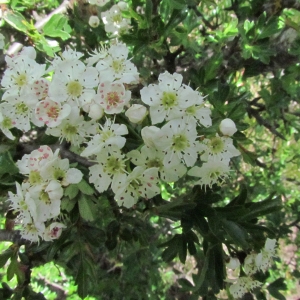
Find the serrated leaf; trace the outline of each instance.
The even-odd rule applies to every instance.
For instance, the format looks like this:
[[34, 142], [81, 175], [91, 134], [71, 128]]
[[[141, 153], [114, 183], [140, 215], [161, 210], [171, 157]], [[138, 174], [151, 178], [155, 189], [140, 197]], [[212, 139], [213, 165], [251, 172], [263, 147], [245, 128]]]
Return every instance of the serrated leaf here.
[[90, 197], [86, 197], [83, 193], [78, 201], [79, 211], [80, 215], [84, 220], [89, 221], [94, 221], [96, 218], [97, 210], [97, 206]]
[[74, 184], [70, 184], [70, 185], [66, 187], [64, 191], [64, 195], [70, 198], [71, 199], [75, 198], [77, 195], [79, 191], [79, 187], [78, 186]]
[[16, 166], [11, 156], [10, 152], [7, 151], [0, 154], [0, 176], [2, 176], [4, 174], [15, 174], [19, 172], [19, 170]]
[[10, 11], [4, 16], [3, 17], [6, 22], [13, 27], [18, 30], [26, 33], [28, 30], [28, 23], [24, 16], [18, 12], [14, 11], [15, 12]]
[[54, 14], [50, 19], [45, 25], [43, 28], [43, 31], [45, 35], [52, 37], [58, 37], [64, 40], [70, 38], [70, 34], [66, 31], [67, 19], [64, 15], [58, 14]]
[[89, 183], [88, 183], [83, 179], [77, 184], [79, 185], [77, 185], [80, 191], [84, 194], [89, 195], [93, 195], [95, 191], [91, 186]]

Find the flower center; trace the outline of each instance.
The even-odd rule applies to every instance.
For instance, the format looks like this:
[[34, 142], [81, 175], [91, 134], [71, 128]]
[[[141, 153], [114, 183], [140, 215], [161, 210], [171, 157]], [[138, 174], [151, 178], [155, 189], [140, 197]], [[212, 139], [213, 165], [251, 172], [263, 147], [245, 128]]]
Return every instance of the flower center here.
[[49, 204], [47, 205], [51, 204], [51, 201], [47, 192], [43, 191], [40, 193], [40, 195], [39, 199], [46, 204]]
[[124, 170], [125, 165], [124, 164], [122, 161], [115, 157], [109, 157], [107, 161], [106, 166], [104, 170], [106, 172], [111, 174], [115, 174], [121, 172], [123, 170]]
[[71, 141], [73, 136], [77, 134], [77, 127], [70, 124], [66, 124], [63, 129], [62, 132], [63, 130], [63, 136], [69, 141]]
[[82, 89], [83, 89], [81, 84], [77, 81], [72, 81], [67, 84], [67, 90], [68, 94], [74, 97], [77, 97], [81, 95], [82, 93]]
[[222, 151], [224, 148], [224, 144], [222, 140], [219, 137], [215, 137], [210, 140], [210, 148], [213, 153], [217, 153], [222, 152]]
[[52, 105], [54, 106], [50, 106], [47, 110], [47, 112], [46, 112], [48, 117], [52, 119], [57, 119], [59, 115], [59, 107], [56, 105]]
[[30, 184], [35, 185], [33, 184], [38, 184], [42, 182], [42, 179], [39, 172], [37, 171], [30, 171], [29, 178], [29, 180]]
[[117, 92], [111, 92], [107, 93], [106, 99], [110, 107], [111, 106], [116, 106], [121, 102]]
[[167, 109], [168, 108], [170, 108], [176, 106], [178, 102], [177, 99], [177, 95], [175, 93], [167, 92], [163, 92], [162, 101], [163, 106]]
[[19, 74], [19, 75], [15, 77], [15, 81], [18, 86], [21, 87], [27, 84], [27, 77], [25, 73], [21, 74]]
[[121, 14], [117, 13], [113, 15], [112, 20], [114, 23], [118, 24], [122, 22], [122, 18]]
[[195, 115], [197, 110], [196, 109], [195, 105], [193, 105], [189, 107], [186, 109], [186, 114], [194, 116]]
[[120, 60], [113, 60], [112, 65], [113, 70], [117, 73], [119, 73], [123, 70], [124, 66], [123, 68], [124, 60], [122, 59]]
[[16, 113], [19, 114], [23, 114], [27, 113], [28, 109], [28, 106], [24, 103], [18, 103], [16, 106]]
[[161, 168], [163, 167], [163, 165], [162, 161], [157, 158], [152, 160], [151, 160], [147, 162], [147, 167], [150, 168], [154, 167]]
[[60, 169], [56, 169], [53, 174], [53, 176], [56, 180], [61, 181], [63, 180], [65, 176], [65, 172], [64, 171]]
[[177, 134], [179, 135], [174, 135], [173, 139], [172, 148], [176, 151], [182, 151], [189, 147], [189, 142], [186, 136], [182, 134]]

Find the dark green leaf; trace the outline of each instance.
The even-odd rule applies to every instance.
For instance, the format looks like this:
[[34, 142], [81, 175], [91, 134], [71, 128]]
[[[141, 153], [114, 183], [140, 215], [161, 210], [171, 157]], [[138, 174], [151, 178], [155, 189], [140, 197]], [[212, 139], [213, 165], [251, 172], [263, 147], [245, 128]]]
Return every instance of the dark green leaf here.
[[82, 193], [88, 195], [93, 195], [95, 191], [91, 186], [91, 185], [87, 183], [83, 178], [78, 184], [77, 186]]

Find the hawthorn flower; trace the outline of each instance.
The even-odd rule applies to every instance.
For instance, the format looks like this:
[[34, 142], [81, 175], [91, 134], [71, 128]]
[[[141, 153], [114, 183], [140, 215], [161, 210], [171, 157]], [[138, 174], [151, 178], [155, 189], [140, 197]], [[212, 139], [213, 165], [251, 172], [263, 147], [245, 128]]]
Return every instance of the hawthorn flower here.
[[239, 266], [240, 268], [240, 262], [238, 258], [234, 257], [230, 257], [230, 259], [228, 263], [226, 265], [227, 268], [234, 270], [238, 268]]
[[146, 145], [150, 147], [155, 147], [155, 146], [154, 142], [156, 138], [158, 133], [160, 132], [160, 128], [159, 128], [155, 126], [146, 126], [142, 128], [141, 133], [142, 138], [145, 144]]
[[38, 102], [35, 109], [35, 114], [37, 119], [42, 122], [49, 127], [55, 127], [59, 125], [62, 121], [64, 119], [70, 114], [71, 110], [71, 105], [67, 104], [66, 103], [62, 105], [58, 102], [53, 101], [48, 98], [46, 100]]
[[188, 123], [191, 118], [193, 119], [198, 123], [204, 126], [205, 127], [209, 127], [212, 125], [212, 121], [210, 115], [211, 115], [211, 111], [209, 108], [205, 107], [204, 108], [204, 104], [200, 104], [203, 100], [201, 99], [203, 99], [198, 92], [194, 92], [199, 94], [199, 105], [198, 103], [190, 106], [183, 110], [183, 115], [186, 119]]
[[68, 102], [74, 100], [76, 104], [83, 105], [91, 101], [95, 94], [94, 88], [98, 85], [99, 81], [98, 76], [98, 71], [93, 67], [86, 67], [84, 63], [78, 60], [67, 60], [60, 63], [58, 67], [55, 69], [55, 73], [52, 81], [49, 87], [49, 96], [53, 101], [58, 102]]
[[204, 152], [200, 156], [203, 161], [216, 160], [216, 161], [227, 160], [231, 159], [233, 157], [238, 156], [241, 154], [240, 153], [234, 146], [231, 138], [225, 136], [221, 137], [220, 138], [217, 134], [216, 136], [211, 138], [212, 139], [205, 139], [201, 142], [200, 147], [200, 151]]
[[251, 279], [253, 278], [247, 277], [239, 277], [234, 284], [231, 285], [229, 289], [230, 292], [234, 298], [239, 298], [243, 297], [243, 295], [255, 288], [259, 287], [263, 284], [261, 282]]
[[101, 129], [99, 134], [94, 135], [92, 139], [88, 142], [86, 148], [80, 155], [86, 157], [96, 154], [100, 153], [104, 146], [115, 145], [121, 150], [124, 146], [127, 139], [121, 136], [128, 134], [128, 130], [125, 124], [115, 124], [111, 119], [107, 119], [105, 124], [103, 126], [99, 125]]
[[92, 134], [92, 135], [96, 134], [97, 126], [95, 121], [85, 121], [83, 116], [80, 113], [78, 107], [72, 107], [71, 111], [68, 117], [63, 119], [59, 125], [55, 127], [48, 127], [46, 131], [47, 134], [58, 137], [62, 140], [64, 139], [69, 142], [76, 146], [78, 146], [86, 141], [86, 137]]
[[58, 222], [53, 222], [48, 226], [46, 227], [44, 232], [43, 239], [46, 241], [51, 241], [55, 239], [58, 239], [61, 235], [63, 229], [67, 227], [63, 224]]
[[105, 31], [108, 33], [117, 34], [122, 33], [128, 31], [128, 30], [130, 26], [130, 20], [125, 18], [123, 18], [122, 13], [121, 7], [117, 5], [113, 5], [109, 10], [101, 13], [101, 17], [105, 26]]
[[229, 162], [228, 160], [222, 161], [213, 160], [211, 161], [205, 162], [201, 167], [195, 166], [189, 170], [187, 174], [191, 176], [199, 177], [201, 179], [194, 184], [198, 184], [201, 186], [208, 186], [211, 188], [213, 184], [218, 184], [221, 180], [221, 183], [227, 178], [230, 170], [229, 166]]
[[267, 238], [266, 242], [265, 243], [264, 250], [263, 248], [259, 254], [258, 253], [255, 259], [255, 263], [258, 268], [264, 272], [269, 268], [272, 263], [273, 259], [272, 259], [275, 254], [275, 252], [276, 240]]
[[0, 104], [0, 127], [1, 131], [5, 134], [6, 137], [12, 140], [16, 139], [15, 138], [11, 132], [10, 129], [12, 129], [14, 126], [14, 122], [12, 118], [7, 116], [6, 117], [5, 111]]
[[145, 145], [141, 149], [140, 151], [136, 150], [133, 150], [127, 153], [127, 157], [131, 159], [131, 160], [136, 166], [140, 166], [144, 168], [148, 168], [157, 167], [160, 175], [161, 179], [166, 182], [175, 182], [186, 173], [186, 167], [182, 163], [169, 167], [165, 167], [163, 163], [164, 158], [164, 154], [162, 151]]
[[33, 220], [30, 222], [21, 224], [23, 225], [20, 231], [20, 233], [23, 239], [26, 239], [32, 242], [39, 242], [40, 237], [43, 237], [45, 230], [45, 224], [42, 222], [34, 222]]
[[146, 104], [150, 106], [150, 115], [153, 125], [161, 122], [165, 120], [170, 120], [178, 118], [182, 116], [182, 110], [186, 109], [192, 105], [196, 103], [199, 98], [198, 92], [196, 92], [186, 85], [182, 84], [183, 76], [177, 73], [171, 74], [166, 71], [165, 73], [159, 75], [159, 84], [151, 84], [140, 91], [141, 95], [141, 100]]
[[106, 114], [117, 114], [123, 111], [124, 106], [128, 104], [130, 100], [131, 96], [131, 92], [130, 91], [126, 91], [124, 86], [123, 84], [116, 81], [112, 83], [107, 81], [105, 81], [100, 84], [98, 88], [98, 93], [96, 97], [95, 96], [95, 101], [101, 105], [104, 110]]
[[69, 160], [67, 159], [56, 159], [49, 162], [43, 169], [42, 168], [40, 173], [42, 178], [46, 181], [56, 180], [58, 182], [63, 186], [67, 186], [70, 184], [78, 184], [82, 179], [83, 175], [81, 171], [75, 168], [69, 168]]
[[247, 255], [244, 261], [244, 269], [245, 273], [249, 276], [255, 274], [258, 270], [259, 269], [256, 264], [256, 261], [257, 253], [252, 253]]
[[139, 197], [147, 199], [151, 199], [156, 195], [160, 193], [160, 189], [158, 185], [158, 168], [152, 168], [146, 169], [142, 167], [137, 166], [133, 170], [129, 175], [121, 174], [117, 181], [112, 185], [112, 189], [115, 194], [115, 197], [119, 205], [128, 208], [132, 207], [133, 205], [137, 203]]
[[231, 120], [232, 119], [227, 118], [223, 120], [222, 120], [219, 126], [219, 128], [220, 130], [223, 135], [232, 136], [237, 130], [235, 123]]
[[115, 145], [109, 147], [104, 147], [101, 152], [97, 157], [97, 164], [90, 167], [89, 170], [90, 177], [89, 178], [90, 183], [94, 184], [96, 189], [101, 193], [107, 189], [111, 183], [115, 186], [115, 182], [120, 182], [121, 173], [122, 174], [126, 173], [126, 167], [125, 162], [124, 155], [122, 155], [120, 149]]
[[35, 201], [36, 205], [36, 216], [33, 218], [35, 222], [45, 222], [50, 219], [57, 217], [60, 213], [61, 199], [63, 195], [63, 189], [60, 183], [56, 180], [52, 180], [47, 184], [42, 184], [33, 186], [29, 188], [29, 192]]
[[3, 99], [6, 100], [6, 96], [10, 94], [15, 95], [19, 93], [23, 96], [24, 95], [28, 94], [32, 96], [33, 94], [31, 87], [36, 81], [41, 79], [41, 78], [45, 73], [45, 65], [40, 65], [33, 59], [27, 56], [23, 55], [18, 55], [9, 59], [9, 65], [4, 74], [2, 79], [1, 84], [7, 91], [3, 96]]
[[132, 123], [142, 123], [143, 119], [144, 120], [148, 113], [147, 109], [145, 106], [138, 104], [134, 104], [130, 106], [130, 107], [125, 113], [125, 114]]
[[107, 55], [97, 63], [96, 67], [100, 74], [100, 78], [104, 78], [107, 81], [113, 82], [113, 81], [117, 80], [122, 83], [132, 84], [138, 82], [139, 78], [139, 74], [137, 69], [131, 61], [127, 59], [129, 51], [126, 45], [122, 43], [118, 43], [111, 46], [107, 51]]
[[38, 101], [39, 100], [35, 98], [31, 99], [26, 98], [28, 97], [12, 96], [13, 95], [6, 97], [6, 101], [0, 104], [1, 108], [0, 109], [1, 111], [5, 111], [5, 114], [8, 119], [5, 120], [12, 120], [12, 124], [17, 128], [23, 131], [27, 131], [31, 129], [30, 121], [32, 121], [32, 117], [35, 106]]
[[164, 166], [168, 167], [172, 167], [176, 165], [179, 165], [181, 161], [185, 162], [186, 166], [191, 167], [194, 165], [197, 159], [199, 142], [196, 141], [197, 135], [196, 126], [195, 122], [186, 123], [181, 119], [175, 119], [170, 121], [162, 127], [160, 131], [157, 135], [157, 137], [154, 141], [156, 147], [164, 152], [165, 156], [163, 162]]

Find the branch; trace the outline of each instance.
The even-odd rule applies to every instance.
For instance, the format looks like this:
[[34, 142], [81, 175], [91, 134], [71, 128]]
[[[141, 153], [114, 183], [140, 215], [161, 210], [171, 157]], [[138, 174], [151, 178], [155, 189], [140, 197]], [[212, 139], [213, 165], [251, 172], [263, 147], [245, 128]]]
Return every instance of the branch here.
[[[94, 162], [91, 162], [87, 159], [67, 149], [65, 144], [63, 143], [64, 144], [59, 144], [49, 145], [53, 152], [58, 149], [60, 149], [60, 155], [62, 158], [66, 158], [70, 160], [70, 162], [76, 162], [83, 166], [88, 167], [89, 167], [95, 164]], [[40, 145], [32, 144], [23, 144], [23, 143], [18, 145], [17, 152], [22, 156], [25, 154], [29, 154], [34, 150], [38, 149]]]
[[8, 230], [0, 229], [0, 241], [3, 242], [11, 242], [16, 244], [21, 245], [29, 244], [30, 242], [30, 241], [23, 239], [20, 234], [20, 231], [16, 230], [17, 231], [12, 231]]
[[249, 115], [254, 117], [258, 123], [258, 124], [263, 126], [267, 128], [270, 132], [284, 140], [286, 140], [284, 136], [275, 129], [274, 127], [261, 117], [258, 111], [248, 106], [247, 111]]

